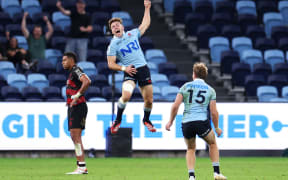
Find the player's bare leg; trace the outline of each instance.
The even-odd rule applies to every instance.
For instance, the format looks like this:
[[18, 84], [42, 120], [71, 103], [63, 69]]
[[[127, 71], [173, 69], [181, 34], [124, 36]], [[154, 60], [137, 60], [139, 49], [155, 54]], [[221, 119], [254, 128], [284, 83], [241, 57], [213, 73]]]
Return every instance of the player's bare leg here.
[[75, 148], [75, 153], [77, 161], [77, 168], [74, 172], [66, 173], [69, 174], [88, 174], [87, 167], [86, 169], [85, 156], [84, 148], [83, 146], [81, 136], [82, 133], [82, 129], [70, 129], [70, 133], [72, 141], [73, 141]]
[[186, 157], [186, 162], [189, 175], [189, 180], [194, 180], [195, 178], [195, 170], [194, 172], [196, 158], [195, 154], [196, 148], [195, 138], [187, 139], [185, 137], [185, 142], [187, 146]]
[[147, 127], [150, 132], [156, 132], [156, 128], [154, 127], [152, 123], [149, 119], [151, 113], [153, 101], [153, 89], [152, 84], [150, 84], [145, 86], [144, 86], [140, 88], [142, 96], [144, 100], [144, 113], [143, 122], [146, 127]]
[[126, 81], [124, 81], [122, 85], [122, 96], [119, 98], [117, 107], [118, 107], [116, 120], [114, 122], [110, 129], [112, 134], [117, 133], [120, 127], [121, 122], [122, 118], [122, 115], [125, 109], [126, 105], [126, 104], [130, 99], [133, 93], [133, 91], [135, 87], [136, 86], [134, 81], [130, 80]]
[[209, 146], [209, 151], [210, 159], [211, 159], [214, 170], [214, 179], [219, 180], [226, 180], [227, 178], [220, 173], [219, 156], [219, 152], [218, 147], [216, 141], [215, 135], [213, 130], [211, 130], [208, 134], [208, 135], [204, 137], [204, 139], [207, 143]]

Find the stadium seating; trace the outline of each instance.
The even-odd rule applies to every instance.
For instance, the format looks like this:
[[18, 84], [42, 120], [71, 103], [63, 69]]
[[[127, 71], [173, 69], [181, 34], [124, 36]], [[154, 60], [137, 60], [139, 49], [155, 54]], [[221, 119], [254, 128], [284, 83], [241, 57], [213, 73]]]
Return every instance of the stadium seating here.
[[267, 80], [268, 76], [272, 74], [272, 69], [270, 64], [260, 63], [256, 64], [254, 64], [253, 69], [253, 71], [252, 69], [254, 75], [262, 75], [266, 78], [264, 79]]
[[257, 25], [258, 23], [257, 18], [258, 17], [252, 14], [239, 14], [238, 17], [238, 23], [241, 27], [243, 32], [245, 30], [250, 26]]
[[39, 90], [38, 88], [29, 86], [25, 86], [27, 87], [23, 88], [22, 93], [23, 99], [24, 97], [26, 101], [35, 101], [33, 102], [43, 101], [42, 95]]
[[269, 37], [270, 39], [271, 35], [272, 27], [276, 26], [280, 26], [284, 25], [284, 21], [282, 15], [279, 13], [271, 12], [267, 12], [269, 13], [265, 13], [263, 17], [263, 21], [265, 26], [265, 30], [267, 37]]
[[32, 16], [38, 13], [41, 13], [42, 11], [42, 9], [40, 5], [39, 1], [35, 0], [22, 0], [22, 1], [21, 5], [23, 10], [26, 12], [28, 12], [30, 17], [34, 17]]
[[16, 73], [16, 70], [13, 64], [13, 63], [6, 61], [0, 61], [0, 76], [1, 74], [4, 78], [5, 79], [7, 80], [7, 76], [10, 74], [12, 74]]
[[139, 88], [140, 87], [135, 87], [133, 93], [132, 98], [131, 96], [131, 101], [141, 101], [143, 99], [141, 93], [141, 92]]
[[245, 79], [245, 88], [246, 96], [256, 96], [258, 86], [262, 86], [266, 84], [265, 77], [262, 75], [247, 75]]
[[282, 15], [286, 25], [287, 23], [288, 25], [288, 2], [286, 1], [279, 1], [278, 5], [278, 9], [279, 11]]
[[153, 98], [154, 100], [159, 101], [163, 99], [162, 96], [161, 89], [157, 86], [153, 86]]
[[167, 59], [165, 55], [164, 51], [163, 51], [159, 49], [148, 49], [147, 51], [146, 49], [145, 56], [147, 60], [147, 62], [152, 62], [156, 64], [157, 65], [161, 63], [167, 62]]
[[0, 20], [3, 25], [10, 24], [12, 20], [9, 14], [5, 12], [0, 12]]
[[97, 65], [98, 74], [102, 74], [107, 76], [112, 73], [112, 70], [109, 69], [107, 62], [99, 62]]
[[278, 41], [282, 38], [284, 38], [288, 36], [288, 28], [285, 26], [274, 26], [273, 28], [272, 26], [271, 34], [271, 38], [275, 40], [275, 42], [280, 42]]
[[220, 65], [220, 69], [221, 75], [226, 74], [231, 74], [232, 64], [235, 63], [240, 62], [240, 57], [237, 51], [232, 50], [228, 50], [226, 51], [222, 51], [221, 56]]
[[156, 64], [152, 62], [148, 62], [147, 65], [149, 69], [151, 74], [157, 74], [158, 72], [158, 68]]
[[109, 39], [108, 39], [105, 37], [95, 37], [94, 39], [93, 37], [92, 47], [96, 49], [101, 50], [103, 53], [107, 51], [108, 46], [110, 42]]
[[259, 102], [269, 102], [270, 99], [278, 97], [278, 92], [276, 87], [272, 86], [259, 86], [257, 89], [257, 96], [259, 100]]
[[87, 99], [99, 97], [102, 97], [101, 91], [99, 87], [91, 86], [86, 90], [85, 94], [85, 98]]
[[4, 2], [3, 0], [2, 7], [3, 11], [9, 14], [11, 18], [17, 13], [21, 13], [22, 11], [22, 9], [18, 0], [5, 0]]
[[86, 74], [89, 76], [93, 75], [97, 75], [98, 73], [96, 66], [92, 63], [90, 62], [78, 62], [77, 64], [84, 72]]
[[246, 76], [250, 74], [250, 66], [248, 64], [244, 63], [234, 63], [232, 66], [232, 85], [235, 86], [244, 86], [244, 84]]
[[236, 7], [238, 14], [251, 14], [257, 16], [257, 13], [256, 6], [255, 2], [247, 0], [248, 1], [237, 1], [236, 3]]
[[193, 6], [195, 12], [197, 13], [201, 13], [205, 15], [206, 16], [205, 18], [209, 20], [211, 19], [211, 16], [213, 12], [213, 7], [211, 2], [209, 1], [196, 1], [195, 4], [195, 6]]
[[282, 63], [278, 63], [274, 65], [274, 71], [273, 73], [275, 74], [287, 76], [285, 77], [288, 78], [288, 63], [284, 62]]
[[108, 12], [104, 12], [100, 11], [98, 12], [93, 12], [92, 17], [92, 24], [97, 24], [101, 26], [107, 25], [106, 24], [110, 18], [111, 16]]
[[53, 12], [52, 16], [52, 20], [54, 24], [61, 27], [64, 32], [65, 28], [65, 27], [70, 26], [71, 22], [70, 17], [65, 15], [61, 12]]
[[1, 74], [0, 77], [0, 87], [7, 86], [7, 82]]
[[51, 87], [47, 87], [43, 89], [42, 96], [45, 100], [51, 102], [64, 101], [64, 100], [61, 95], [61, 91], [59, 87], [49, 86]]
[[61, 74], [52, 74], [48, 75], [48, 78], [50, 86], [55, 86], [61, 88], [66, 84], [66, 79], [65, 75]]
[[95, 76], [90, 76], [91, 84], [92, 86], [96, 86], [101, 88], [105, 86], [106, 86], [110, 85], [108, 84], [108, 80], [106, 76], [102, 74], [99, 74]]
[[184, 23], [185, 23], [185, 32], [187, 36], [196, 36], [197, 30], [200, 25], [205, 23], [206, 22], [205, 15], [204, 15], [200, 13], [190, 12], [191, 13], [187, 13], [187, 15], [186, 15]]
[[288, 98], [288, 86], [284, 86], [282, 89], [282, 97], [286, 98], [287, 100]]
[[151, 77], [152, 82], [154, 86], [157, 86], [161, 88], [162, 87], [169, 85], [169, 82], [167, 76], [163, 74], [152, 74]]
[[220, 63], [220, 60], [222, 51], [230, 50], [229, 49], [229, 40], [227, 38], [221, 37], [213, 37], [209, 39], [209, 43], [210, 53], [211, 59], [213, 63]]
[[236, 37], [232, 39], [232, 46], [233, 50], [237, 51], [239, 53], [240, 57], [242, 57], [242, 53], [246, 50], [252, 49], [253, 48], [252, 45], [252, 40], [250, 38], [244, 37]]
[[162, 92], [162, 96], [164, 100], [170, 101], [174, 101], [179, 91], [179, 87], [175, 86], [164, 86], [164, 88], [163, 86], [161, 90]]
[[55, 73], [55, 66], [54, 68], [53, 64], [46, 60], [39, 60], [37, 64], [37, 72], [40, 73], [41, 73], [46, 75], [47, 78], [49, 74]]
[[242, 34], [241, 27], [238, 25], [233, 24], [229, 25], [224, 25], [221, 31], [222, 36], [226, 37], [231, 41], [234, 37], [238, 37], [242, 36]]
[[272, 98], [268, 101], [271, 102], [283, 103], [287, 103], [288, 101], [288, 99], [279, 97], [275, 97], [277, 98]]
[[186, 17], [187, 13], [192, 12], [192, 7], [190, 2], [184, 0], [182, 1], [175, 1], [174, 5], [173, 14], [173, 20], [174, 24], [184, 24], [185, 19], [185, 15]]
[[36, 73], [32, 73], [34, 74], [29, 74], [27, 75], [27, 79], [28, 85], [38, 88], [38, 89], [41, 93], [43, 89], [44, 88], [49, 86], [49, 82], [44, 74]]
[[262, 37], [266, 37], [266, 35], [265, 31], [263, 27], [258, 25], [249, 25], [246, 30], [246, 36], [250, 37], [252, 40], [254, 44], [256, 40], [257, 39]]
[[94, 64], [98, 64], [100, 62], [106, 62], [106, 60], [104, 56], [102, 51], [101, 50], [93, 49], [88, 49], [87, 56], [87, 61], [93, 62]]
[[57, 49], [62, 51], [63, 53], [66, 45], [67, 38], [62, 36], [55, 36], [51, 38], [51, 46], [53, 49]]
[[9, 85], [14, 87], [18, 88], [19, 92], [21, 92], [24, 87], [27, 86], [27, 82], [26, 77], [22, 74], [9, 74], [7, 77], [7, 81]]
[[216, 27], [210, 24], [203, 24], [205, 25], [200, 25], [198, 28], [196, 33], [197, 37], [197, 45], [198, 49], [208, 49], [208, 43], [210, 38], [213, 37], [217, 36], [218, 34]]
[[272, 69], [273, 72], [274, 70], [274, 68], [275, 64], [280, 63], [281, 63], [285, 62], [284, 55], [285, 54], [281, 51], [276, 49], [277, 50], [266, 50], [264, 53], [264, 59], [265, 63], [267, 63], [271, 65]]
[[45, 59], [47, 59], [51, 64], [52, 62], [52, 66], [53, 64], [55, 68], [57, 63], [57, 62], [61, 60], [62, 52], [60, 50], [54, 49], [46, 49], [45, 52]]
[[[107, 87], [103, 87], [102, 90], [102, 96], [106, 99], [110, 101], [112, 100], [112, 87], [110, 86], [105, 86]], [[119, 89], [115, 88], [115, 94], [114, 96], [115, 100], [119, 99], [121, 95], [121, 93]]]
[[26, 38], [23, 36], [15, 36], [16, 40], [17, 38], [18, 45], [19, 47], [24, 49], [27, 50], [28, 50], [28, 44]]
[[1, 90], [2, 97], [3, 97], [5, 101], [22, 101], [22, 95], [18, 89], [18, 88], [10, 86], [3, 86]]
[[246, 63], [250, 65], [251, 70], [253, 70], [253, 68], [254, 64], [261, 63], [263, 63], [263, 57], [261, 51], [257, 50], [250, 49], [252, 50], [245, 50], [243, 53], [241, 61], [242, 62]]
[[[118, 90], [122, 90], [123, 76], [122, 74], [115, 74], [115, 86]], [[111, 73], [108, 77], [108, 81], [109, 85], [112, 85], [112, 75]]]
[[186, 75], [182, 74], [174, 74], [169, 76], [170, 85], [180, 87], [186, 83], [187, 81], [188, 83], [188, 79]]
[[276, 45], [274, 40], [269, 38], [263, 37], [263, 38], [261, 37], [259, 38], [257, 38], [255, 42], [255, 46], [254, 44], [255, 49], [258, 49], [262, 51], [263, 52], [270, 49], [275, 49]]
[[112, 14], [112, 18], [118, 17], [122, 19], [123, 20], [123, 24], [125, 27], [128, 26], [132, 26], [133, 24], [133, 20], [128, 12], [124, 11], [116, 11], [118, 12], [113, 12]]
[[277, 88], [279, 96], [280, 94], [281, 96], [282, 90], [282, 88], [287, 85], [288, 85], [288, 81], [286, 76], [284, 75], [279, 75], [273, 74], [269, 76], [267, 81], [268, 85], [275, 86]]
[[120, 11], [120, 6], [118, 1], [116, 0], [104, 0], [106, 1], [101, 1], [100, 9], [106, 12], [107, 12], [111, 13], [116, 11]]
[[178, 72], [177, 68], [175, 64], [170, 62], [166, 62], [168, 63], [160, 63], [158, 66], [158, 72], [161, 74], [165, 74], [168, 78], [169, 76], [169, 75], [173, 74], [177, 74]]
[[143, 36], [145, 37], [141, 37], [140, 40], [140, 45], [144, 53], [145, 52], [146, 52], [147, 49], [154, 49], [154, 44], [152, 40], [152, 39], [147, 36]]

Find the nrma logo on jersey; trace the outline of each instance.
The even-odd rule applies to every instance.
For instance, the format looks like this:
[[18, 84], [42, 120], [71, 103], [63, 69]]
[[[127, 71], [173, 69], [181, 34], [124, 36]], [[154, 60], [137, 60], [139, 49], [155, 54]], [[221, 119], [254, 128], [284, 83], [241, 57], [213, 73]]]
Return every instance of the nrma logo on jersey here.
[[132, 53], [133, 50], [139, 50], [140, 48], [139, 44], [138, 44], [137, 40], [135, 40], [131, 42], [126, 45], [126, 48], [121, 48], [120, 51], [121, 52], [123, 57], [125, 57], [127, 53], [130, 54], [128, 53]]

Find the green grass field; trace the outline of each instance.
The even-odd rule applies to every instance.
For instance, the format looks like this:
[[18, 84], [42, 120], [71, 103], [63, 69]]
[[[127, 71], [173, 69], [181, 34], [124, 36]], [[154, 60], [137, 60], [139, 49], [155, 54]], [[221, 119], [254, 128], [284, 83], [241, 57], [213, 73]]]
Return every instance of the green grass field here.
[[[188, 177], [184, 158], [102, 158], [86, 159], [89, 175], [65, 175], [65, 172], [73, 171], [76, 166], [75, 160], [72, 158], [40, 158], [36, 159], [20, 158], [0, 158], [0, 179], [3, 180], [57, 180], [64, 179], [71, 180], [75, 179], [84, 180], [188, 180]], [[231, 180], [288, 180], [288, 158], [240, 158], [221, 158], [221, 172]], [[197, 180], [213, 180], [211, 164], [209, 158], [197, 158], [196, 165], [196, 174]]]

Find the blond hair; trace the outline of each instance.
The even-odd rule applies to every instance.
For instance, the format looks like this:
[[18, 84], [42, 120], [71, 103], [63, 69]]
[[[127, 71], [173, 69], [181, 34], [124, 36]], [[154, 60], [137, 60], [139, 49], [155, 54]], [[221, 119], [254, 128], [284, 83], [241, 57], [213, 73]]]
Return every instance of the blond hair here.
[[121, 18], [115, 17], [116, 18], [111, 18], [108, 22], [108, 24], [111, 31], [111, 24], [114, 22], [120, 22], [120, 24], [123, 24], [123, 22]]
[[204, 80], [207, 76], [208, 74], [208, 70], [207, 66], [203, 63], [195, 63], [193, 67], [193, 71], [196, 77]]

